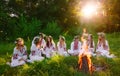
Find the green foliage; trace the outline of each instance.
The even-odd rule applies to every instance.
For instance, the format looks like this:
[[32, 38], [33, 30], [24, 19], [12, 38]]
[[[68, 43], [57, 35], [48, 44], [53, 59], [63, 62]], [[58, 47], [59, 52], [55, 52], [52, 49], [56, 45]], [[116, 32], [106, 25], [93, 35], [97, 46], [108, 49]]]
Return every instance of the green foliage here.
[[43, 30], [44, 33], [50, 35], [55, 36], [53, 37], [58, 37], [59, 36], [61, 32], [61, 27], [56, 23], [58, 22], [53, 21], [52, 22], [48, 22], [48, 23], [44, 29]]
[[19, 19], [18, 23], [17, 32], [18, 38], [19, 36], [25, 38], [26, 38], [30, 36], [31, 37], [32, 37], [38, 34], [41, 29], [41, 25], [42, 25], [41, 21], [40, 21], [35, 18], [30, 19], [32, 20], [28, 20], [22, 15]]
[[[31, 18], [31, 20], [26, 20], [28, 19], [24, 16], [22, 15], [18, 18], [9, 18], [8, 21], [7, 19], [5, 24], [1, 24], [0, 27], [1, 27], [0, 31], [1, 29], [0, 36], [1, 36], [0, 40], [4, 40], [11, 41], [15, 40], [17, 37], [21, 37], [27, 39], [28, 38], [32, 38], [40, 32], [42, 26], [40, 25], [42, 25], [41, 21], [36, 19], [37, 18]], [[2, 23], [4, 23], [3, 21]]]

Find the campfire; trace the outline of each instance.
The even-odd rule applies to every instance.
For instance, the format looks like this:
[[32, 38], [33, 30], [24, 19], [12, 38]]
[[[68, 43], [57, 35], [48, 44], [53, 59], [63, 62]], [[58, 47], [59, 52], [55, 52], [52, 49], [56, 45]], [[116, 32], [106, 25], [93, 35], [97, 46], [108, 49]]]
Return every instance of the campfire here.
[[80, 57], [79, 55], [78, 66], [79, 64], [78, 68], [80, 71], [85, 73], [86, 75], [87, 73], [91, 74], [95, 71], [103, 71], [107, 69], [107, 66], [103, 65], [92, 64], [91, 59], [89, 56], [85, 55], [81, 55]]
[[82, 56], [79, 56], [78, 64], [79, 66], [79, 70], [84, 72], [85, 73], [92, 73], [95, 68], [92, 66], [91, 58], [89, 56], [85, 55], [80, 55]]

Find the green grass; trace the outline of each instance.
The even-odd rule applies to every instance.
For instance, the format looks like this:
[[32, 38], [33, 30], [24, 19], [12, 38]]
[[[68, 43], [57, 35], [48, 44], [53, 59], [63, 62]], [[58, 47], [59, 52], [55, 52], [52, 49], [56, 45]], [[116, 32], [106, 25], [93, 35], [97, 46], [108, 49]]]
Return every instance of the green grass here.
[[[36, 62], [32, 64], [28, 63], [22, 66], [14, 67], [16, 68], [11, 68], [10, 66], [6, 65], [6, 61], [7, 62], [11, 60], [12, 52], [13, 54], [14, 43], [2, 43], [4, 42], [0, 43], [0, 76], [90, 76], [88, 75], [78, 71], [77, 69], [77, 65], [78, 57], [71, 56], [67, 57], [56, 56], [50, 59], [46, 59], [41, 62]], [[107, 34], [107, 37], [106, 37], [109, 42], [110, 48], [110, 52], [116, 55], [118, 57], [111, 59], [110, 59], [103, 57], [92, 57], [92, 60], [93, 64], [104, 66], [106, 66], [106, 69], [102, 71], [96, 72], [93, 73], [93, 76], [120, 76], [120, 54], [120, 33], [114, 33], [112, 34]], [[69, 50], [70, 44], [71, 42], [73, 37], [66, 37], [66, 41], [68, 45], [67, 46]], [[31, 41], [28, 41], [25, 43], [28, 49], [28, 54], [30, 51]], [[95, 44], [97, 41], [97, 35], [94, 36]], [[55, 44], [57, 41], [59, 40], [55, 40]]]

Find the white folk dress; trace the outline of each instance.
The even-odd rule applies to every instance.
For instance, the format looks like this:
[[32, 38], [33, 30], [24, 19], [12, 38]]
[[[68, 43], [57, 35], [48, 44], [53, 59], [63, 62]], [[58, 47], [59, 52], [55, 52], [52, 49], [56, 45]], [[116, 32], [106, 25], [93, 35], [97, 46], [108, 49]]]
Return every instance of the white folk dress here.
[[30, 61], [28, 62], [41, 61], [45, 58], [43, 56], [42, 58], [42, 53], [43, 49], [41, 48], [37, 48], [36, 45], [32, 45], [31, 48], [31, 52], [29, 58], [30, 56]]
[[25, 64], [25, 63], [27, 60], [27, 50], [26, 52], [27, 49], [25, 45], [24, 47], [19, 50], [15, 47], [14, 50], [11, 64], [11, 67], [13, 67]]
[[113, 58], [114, 57], [113, 53], [112, 55], [110, 55], [109, 50], [109, 45], [107, 39], [105, 42], [106, 45], [104, 49], [103, 44], [104, 43], [98, 44], [97, 45], [96, 52], [100, 55], [110, 58]]
[[85, 54], [83, 55], [91, 56], [91, 51], [90, 53], [89, 48], [86, 47], [88, 46], [87, 43], [88, 45], [87, 41], [84, 41], [82, 44], [82, 48], [80, 53], [78, 54], [80, 55]]
[[44, 54], [45, 54], [47, 58], [53, 57], [55, 54], [55, 43], [52, 43], [52, 45], [48, 47], [46, 44], [46, 47], [44, 49]]
[[88, 50], [92, 56], [93, 56], [97, 55], [94, 53], [95, 49], [95, 44], [93, 40], [93, 45], [92, 46], [94, 47], [91, 47], [91, 43], [89, 41], [88, 46]]
[[71, 49], [69, 50], [68, 51], [69, 54], [74, 55], [78, 55], [81, 51], [81, 43], [82, 42], [78, 41], [77, 48], [75, 48], [75, 43], [73, 41], [71, 44]]
[[60, 45], [60, 42], [57, 43], [57, 47], [58, 51], [57, 49], [59, 55], [64, 56], [68, 56], [68, 54], [66, 50], [66, 43], [63, 44], [65, 45]]

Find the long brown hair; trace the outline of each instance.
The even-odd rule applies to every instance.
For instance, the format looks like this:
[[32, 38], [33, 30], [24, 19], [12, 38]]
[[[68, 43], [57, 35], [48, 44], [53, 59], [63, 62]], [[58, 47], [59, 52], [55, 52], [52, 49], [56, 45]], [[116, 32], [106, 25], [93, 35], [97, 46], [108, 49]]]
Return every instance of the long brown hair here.
[[91, 35], [89, 35], [91, 39], [90, 43], [90, 47], [93, 48], [93, 36]]
[[[53, 40], [52, 36], [48, 36], [46, 39], [46, 46], [49, 47], [53, 45]], [[47, 40], [50, 39], [50, 41]]]
[[99, 35], [98, 42], [99, 45], [102, 40], [102, 37], [103, 36]]

